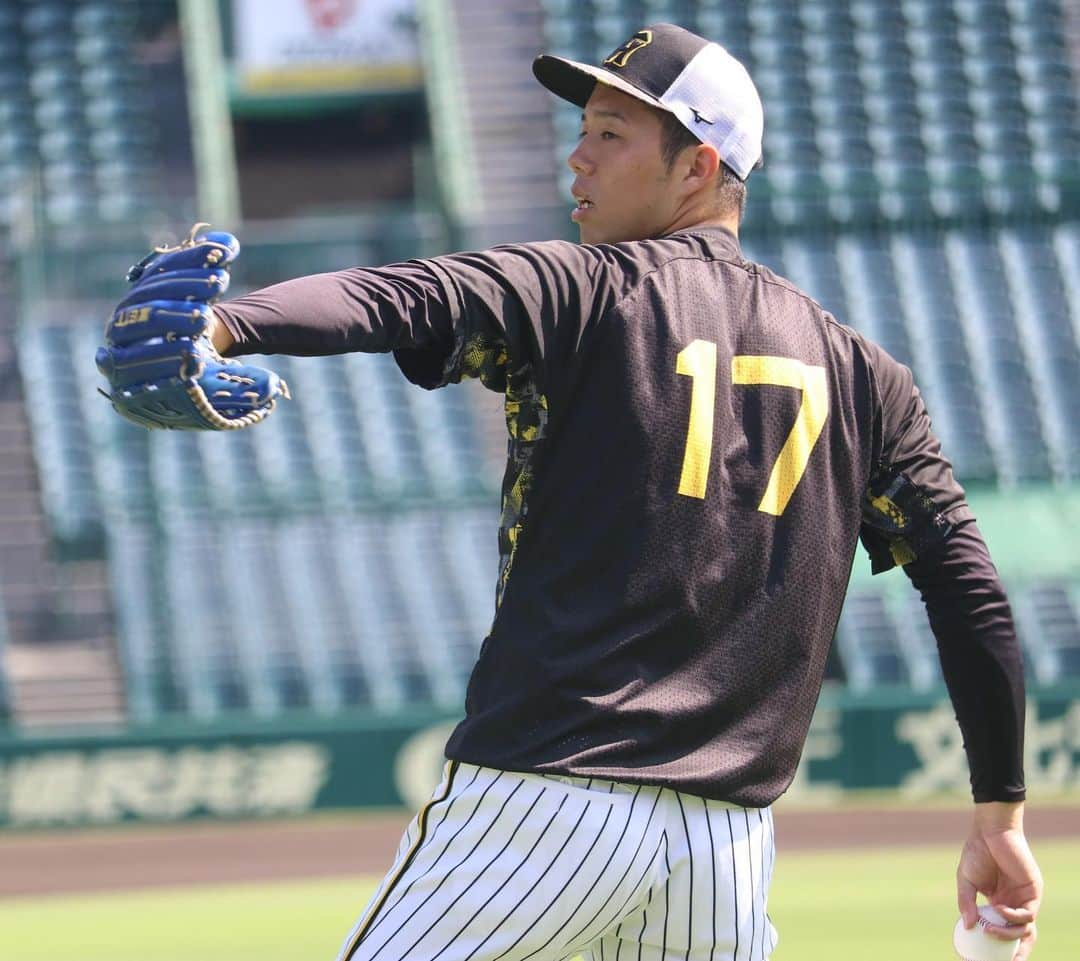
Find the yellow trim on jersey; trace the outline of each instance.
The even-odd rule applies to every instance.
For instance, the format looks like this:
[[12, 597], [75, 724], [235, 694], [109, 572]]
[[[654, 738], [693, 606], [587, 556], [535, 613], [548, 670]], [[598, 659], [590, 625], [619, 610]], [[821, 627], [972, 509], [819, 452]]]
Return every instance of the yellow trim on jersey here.
[[426, 838], [428, 814], [434, 805], [447, 799], [451, 790], [454, 776], [458, 768], [458, 761], [451, 761], [447, 763], [445, 779], [447, 785], [441, 795], [430, 798], [421, 809], [417, 816], [418, 826], [418, 834], [397, 870], [388, 881], [379, 899], [372, 907], [368, 914], [352, 937], [348, 946], [342, 957], [342, 961], [349, 961], [376, 917], [385, 904], [389, 895], [410, 865], [415, 855]]

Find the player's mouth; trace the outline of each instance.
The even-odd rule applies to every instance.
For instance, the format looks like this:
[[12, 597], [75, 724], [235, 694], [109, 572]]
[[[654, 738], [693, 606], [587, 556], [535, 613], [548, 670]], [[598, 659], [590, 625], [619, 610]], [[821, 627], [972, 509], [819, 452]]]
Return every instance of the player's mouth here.
[[572, 221], [577, 222], [590, 210], [594, 207], [593, 201], [584, 195], [579, 195], [575, 194], [576, 206], [571, 213], [571, 217]]

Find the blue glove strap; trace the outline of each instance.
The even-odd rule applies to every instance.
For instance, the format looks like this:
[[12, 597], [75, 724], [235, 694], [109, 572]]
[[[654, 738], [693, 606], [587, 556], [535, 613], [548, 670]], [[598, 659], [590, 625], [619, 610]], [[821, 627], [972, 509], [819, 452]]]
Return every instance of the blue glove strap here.
[[105, 334], [106, 345], [122, 346], [156, 338], [175, 337], [195, 337], [203, 333], [211, 323], [212, 311], [210, 305], [189, 301], [158, 300], [136, 305], [116, 311], [106, 327]]

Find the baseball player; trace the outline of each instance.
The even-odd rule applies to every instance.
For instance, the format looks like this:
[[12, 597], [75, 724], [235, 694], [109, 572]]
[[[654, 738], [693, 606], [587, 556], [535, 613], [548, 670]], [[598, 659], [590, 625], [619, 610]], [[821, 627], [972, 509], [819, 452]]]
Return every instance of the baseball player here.
[[[859, 539], [877, 573], [901, 564], [925, 600], [970, 763], [975, 812], [957, 872], [959, 907], [974, 925], [976, 891], [988, 897], [1024, 937], [1018, 959], [1031, 951], [1043, 883], [1022, 831], [1024, 680], [1010, 609], [975, 520], [935, 436], [910, 372], [780, 276], [742, 257], [737, 239], [748, 177], [761, 160], [763, 109], [749, 74], [721, 47], [674, 25], [656, 24], [638, 32], [597, 66], [540, 55], [532, 68], [542, 85], [582, 108], [581, 138], [569, 158], [580, 243], [530, 243], [295, 279], [211, 308], [216, 290], [184, 296], [199, 305], [181, 378], [189, 394], [207, 370], [226, 381], [219, 418], [249, 419], [283, 392], [282, 386], [228, 358], [236, 354], [391, 352], [407, 379], [428, 389], [475, 377], [505, 397], [509, 442], [502, 506], [496, 614], [467, 689], [465, 717], [447, 743], [445, 778], [405, 833], [392, 867], [341, 948], [341, 961], [559, 961], [568, 957], [762, 961], [778, 943], [766, 906], [775, 857], [771, 804], [790, 783], [803, 747]], [[191, 265], [206, 251], [215, 278], [236, 252], [230, 235], [192, 236], [190, 244], [150, 256], [115, 318], [102, 362], [125, 413], [193, 427], [219, 392], [188, 410], [116, 372], [134, 368], [167, 318], [160, 295], [187, 291]]]

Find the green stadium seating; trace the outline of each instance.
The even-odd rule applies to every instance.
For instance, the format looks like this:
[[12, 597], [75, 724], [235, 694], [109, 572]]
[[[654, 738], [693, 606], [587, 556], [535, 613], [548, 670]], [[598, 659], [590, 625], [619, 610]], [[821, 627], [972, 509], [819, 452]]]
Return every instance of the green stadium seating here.
[[70, 348], [70, 331], [66, 328], [41, 327], [26, 331], [19, 353], [22, 378], [28, 392], [44, 402], [29, 406], [35, 454], [38, 461], [44, 503], [57, 545], [71, 554], [100, 552], [103, 536], [103, 513], [85, 410], [79, 400], [77, 383], [81, 375], [76, 372], [75, 359]]
[[[416, 515], [428, 503], [468, 504], [478, 492], [493, 505], [493, 477], [485, 478], [463, 389], [427, 394], [408, 388], [387, 357], [294, 358], [281, 363], [298, 396], [267, 424], [236, 436], [150, 434], [122, 422], [94, 392], [92, 378], [75, 375], [75, 363], [87, 363], [98, 337], [97, 323], [79, 329], [26, 327], [20, 340], [20, 360], [29, 386], [46, 371], [80, 403], [36, 421], [35, 441], [48, 485], [46, 502], [58, 540], [100, 541], [102, 490], [108, 490], [105, 536], [134, 716], [150, 717], [179, 710], [208, 717], [234, 710], [268, 714], [290, 707], [329, 711], [360, 702], [385, 710], [408, 703], [455, 703], [492, 612], [495, 525], [490, 506]], [[962, 480], [1075, 479], [1078, 469], [1075, 411], [1078, 365], [1076, 327], [1080, 228], [1025, 226], [986, 233], [963, 228], [841, 234], [748, 243], [747, 252], [775, 266], [914, 367]], [[930, 688], [940, 679], [918, 611], [875, 595], [854, 601], [838, 632], [839, 672], [853, 684], [899, 683]], [[1025, 651], [1042, 678], [1074, 676], [1076, 659], [1069, 619], [1053, 620], [1057, 634], [1039, 627], [1048, 615], [1024, 613]], [[220, 519], [225, 545], [192, 542], [192, 518]], [[184, 612], [192, 591], [213, 599], [214, 616], [190, 624]], [[1037, 342], [1045, 344], [1036, 378], [1010, 362]], [[275, 559], [304, 558], [304, 577], [289, 582]], [[1006, 263], [1029, 275], [1018, 283]], [[235, 576], [254, 567], [258, 577]]]
[[8, 637], [7, 616], [2, 591], [0, 591], [0, 730], [9, 724], [12, 712], [12, 703], [7, 675], [6, 652], [8, 644]]
[[[151, 433], [126, 423], [96, 394], [88, 366], [99, 336], [98, 322], [78, 327], [24, 327], [19, 336], [19, 358], [28, 389], [76, 402], [55, 410], [35, 410], [34, 441], [54, 538], [69, 553], [91, 544], [108, 559], [132, 717], [144, 720], [175, 712], [206, 718], [237, 710], [267, 715], [290, 707], [330, 712], [357, 703], [390, 710], [408, 702], [455, 705], [490, 618], [496, 571], [494, 529], [495, 476], [486, 471], [465, 389], [428, 393], [409, 388], [389, 357], [275, 358], [275, 364], [293, 385], [296, 397], [258, 429], [234, 435]], [[431, 513], [431, 503], [466, 504], [479, 498], [490, 506]], [[223, 538], [208, 541], [205, 532], [219, 522]]]
[[835, 641], [849, 689], [858, 693], [884, 686], [911, 686], [911, 676], [901, 650], [898, 630], [887, 609], [884, 596], [877, 591], [851, 592], [846, 601], [837, 627]]
[[128, 715], [134, 722], [147, 722], [175, 707], [167, 652], [170, 627], [159, 590], [160, 578], [154, 570], [155, 558], [153, 548], [155, 532], [153, 527], [118, 515], [108, 526], [109, 577], [117, 624], [117, 642], [123, 667]]
[[[828, 211], [829, 219], [840, 224], [885, 220], [909, 222], [938, 217], [971, 219], [982, 214], [1010, 216], [1058, 212], [1076, 197], [1077, 96], [1059, 3], [1008, 3], [1003, 0], [947, 4], [923, 0], [841, 3], [832, 2], [729, 4], [701, 2], [683, 4], [575, 3], [548, 0], [545, 35], [555, 51], [581, 60], [607, 50], [658, 11], [679, 10], [678, 20], [722, 42], [751, 69], [766, 104], [765, 168], [754, 176], [754, 185], [770, 193], [772, 214], [784, 225]], [[576, 132], [576, 118], [557, 122], [560, 164]], [[790, 167], [812, 168], [820, 158], [830, 167], [818, 181], [791, 174]], [[831, 195], [818, 204], [805, 198], [807, 190]]]
[[[944, 690], [944, 685], [936, 643], [921, 599], [914, 590], [878, 590], [860, 587], [849, 594], [837, 629], [836, 644], [840, 666], [840, 678], [856, 693], [889, 686], [900, 686], [920, 691]], [[1029, 680], [1033, 685], [1050, 686], [1080, 679], [1080, 586], [1066, 580], [1036, 580], [1007, 585]]]
[[[134, 26], [143, 12], [137, 5], [77, 0], [66, 2], [0, 0], [0, 130], [0, 189], [18, 180], [15, 174], [40, 170], [43, 195], [41, 207], [48, 222], [59, 226], [83, 222], [128, 221], [161, 204], [151, 191], [157, 164], [150, 139], [155, 124], [149, 122], [140, 87], [138, 59], [131, 54]], [[19, 208], [5, 189], [0, 209], [0, 227], [11, 224]]]
[[1044, 685], [1051, 685], [1080, 676], [1080, 594], [1075, 583], [1048, 581], [1033, 584], [1011, 597], [1018, 625], [1025, 631], [1027, 660], [1033, 682]]
[[966, 481], [994, 481], [998, 471], [988, 437], [987, 417], [973, 372], [970, 351], [946, 264], [939, 234], [928, 232], [894, 235], [892, 242], [897, 277], [905, 292], [901, 308], [910, 331], [914, 367], [922, 390], [934, 415], [936, 428]]
[[772, 266], [808, 291], [843, 321], [870, 335], [913, 369], [935, 415], [935, 424], [962, 477], [1011, 483], [1032, 480], [1075, 480], [1080, 474], [1080, 429], [1074, 416], [1080, 397], [1080, 337], [1077, 333], [1076, 269], [1080, 257], [1077, 228], [1027, 225], [1021, 228], [982, 229], [958, 228], [824, 234], [811, 242], [793, 236], [778, 247], [749, 232], [745, 244], [748, 255]]
[[[914, 369], [944, 445], [966, 484], [1075, 484], [1080, 478], [1080, 231], [1076, 218], [1080, 115], [1060, 0], [813, 0], [735, 4], [711, 0], [544, 0], [547, 49], [592, 61], [650, 20], [680, 21], [720, 40], [750, 67], [767, 103], [766, 165], [751, 181], [745, 253], [781, 272]], [[259, 428], [232, 436], [151, 434], [122, 422], [95, 393], [90, 364], [101, 321], [90, 316], [77, 328], [29, 324], [19, 333], [19, 362], [30, 391], [52, 379], [45, 396], [74, 398], [32, 413], [46, 509], [60, 550], [100, 552], [109, 563], [131, 715], [141, 721], [177, 713], [206, 718], [237, 711], [266, 717], [290, 708], [330, 713], [354, 705], [389, 711], [423, 703], [458, 709], [466, 678], [494, 612], [496, 479], [467, 389], [423, 392], [407, 386], [387, 356], [272, 359], [296, 397]], [[116, 4], [84, 0], [36, 5], [0, 0], [0, 190], [40, 168], [47, 212], [58, 225], [83, 216], [123, 218], [144, 201], [127, 188], [153, 152], [143, 137], [119, 135], [140, 105], [123, 60], [128, 28]], [[935, 691], [942, 683], [933, 640], [916, 592], [879, 586], [854, 589], [841, 619], [829, 676], [861, 691], [888, 684]], [[240, 278], [251, 287], [345, 263], [382, 263], [432, 251], [434, 232], [414, 218], [389, 215], [331, 243], [301, 235], [247, 245]], [[1010, 583], [1026, 662], [1039, 685], [1080, 678], [1080, 588], [1067, 577]], [[558, 168], [568, 189], [565, 159], [579, 127], [577, 107], [553, 105]], [[67, 246], [56, 253], [59, 273], [103, 273], [108, 253]], [[0, 221], [15, 207], [3, 200]]]

